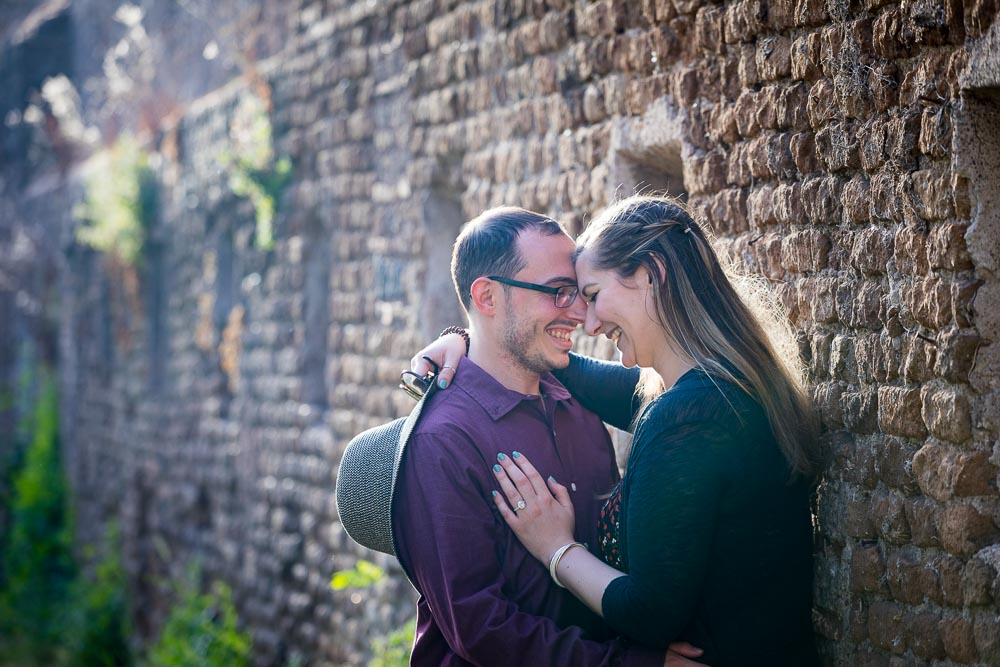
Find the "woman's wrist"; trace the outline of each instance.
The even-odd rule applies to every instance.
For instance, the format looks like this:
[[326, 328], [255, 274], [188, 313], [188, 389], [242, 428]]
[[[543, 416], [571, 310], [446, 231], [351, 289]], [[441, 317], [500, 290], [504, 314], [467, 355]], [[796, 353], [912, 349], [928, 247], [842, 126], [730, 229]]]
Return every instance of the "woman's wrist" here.
[[552, 555], [549, 560], [548, 566], [550, 575], [554, 582], [561, 588], [565, 588], [565, 586], [560, 580], [557, 573], [559, 565], [566, 553], [575, 547], [580, 547], [586, 550], [586, 546], [579, 542], [571, 541], [558, 548]]
[[458, 326], [448, 326], [439, 334], [439, 338], [452, 334], [456, 334], [462, 337], [465, 343], [466, 348], [465, 352], [468, 356], [471, 345], [471, 339], [469, 333], [465, 328]]

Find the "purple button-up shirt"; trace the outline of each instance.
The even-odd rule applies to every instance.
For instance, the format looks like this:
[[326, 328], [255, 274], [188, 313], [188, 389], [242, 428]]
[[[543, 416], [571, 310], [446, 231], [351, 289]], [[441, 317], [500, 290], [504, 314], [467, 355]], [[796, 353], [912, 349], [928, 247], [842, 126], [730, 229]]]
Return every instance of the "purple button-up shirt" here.
[[663, 665], [664, 653], [629, 645], [622, 639], [610, 639], [602, 620], [550, 579], [546, 566], [534, 559], [508, 528], [492, 502], [492, 491], [499, 488], [491, 471], [500, 451], [509, 455], [515, 449], [527, 455], [543, 477], [552, 476], [570, 489], [576, 517], [575, 537], [594, 548], [602, 495], [608, 494], [619, 477], [610, 438], [599, 418], [583, 408], [551, 374], [541, 376], [541, 398], [510, 391], [466, 357], [460, 364], [450, 389], [433, 395], [408, 445], [395, 494], [393, 521], [399, 559], [418, 589], [416, 640], [410, 665]]

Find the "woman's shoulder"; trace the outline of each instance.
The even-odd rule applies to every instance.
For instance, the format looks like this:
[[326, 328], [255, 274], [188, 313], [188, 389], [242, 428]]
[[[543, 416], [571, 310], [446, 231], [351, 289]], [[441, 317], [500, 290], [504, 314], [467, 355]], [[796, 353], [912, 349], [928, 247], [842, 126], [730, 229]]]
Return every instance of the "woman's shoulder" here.
[[763, 416], [763, 410], [759, 403], [741, 387], [729, 379], [696, 367], [680, 377], [673, 387], [652, 401], [640, 420], [640, 424], [646, 423], [647, 428], [658, 429], [696, 423], [715, 424], [727, 429], [738, 427], [741, 423]]

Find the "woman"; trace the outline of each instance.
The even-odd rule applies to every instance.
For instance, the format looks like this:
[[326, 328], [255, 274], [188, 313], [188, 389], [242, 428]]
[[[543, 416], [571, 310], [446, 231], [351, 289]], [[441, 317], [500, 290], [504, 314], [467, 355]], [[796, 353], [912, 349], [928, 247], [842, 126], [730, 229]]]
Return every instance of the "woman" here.
[[[685, 640], [705, 650], [701, 660], [710, 665], [809, 665], [817, 663], [811, 624], [812, 539], [809, 500], [818, 462], [815, 419], [789, 351], [770, 325], [778, 320], [739, 296], [699, 225], [676, 203], [665, 198], [633, 197], [613, 206], [594, 221], [578, 240], [576, 267], [581, 293], [588, 303], [585, 332], [614, 339], [625, 367], [642, 367], [642, 376], [619, 365], [578, 357], [558, 376], [581, 402], [616, 427], [635, 427], [633, 444], [621, 484], [610, 494], [602, 514], [600, 559], [574, 541], [572, 508], [566, 488], [553, 479], [543, 480], [525, 456], [513, 451], [494, 468], [500, 492], [494, 492], [498, 511], [533, 555], [549, 566], [552, 577], [598, 613], [617, 631], [645, 645], [664, 647], [672, 640]], [[464, 350], [465, 341], [454, 335], [421, 352], [454, 367], [454, 349]]]

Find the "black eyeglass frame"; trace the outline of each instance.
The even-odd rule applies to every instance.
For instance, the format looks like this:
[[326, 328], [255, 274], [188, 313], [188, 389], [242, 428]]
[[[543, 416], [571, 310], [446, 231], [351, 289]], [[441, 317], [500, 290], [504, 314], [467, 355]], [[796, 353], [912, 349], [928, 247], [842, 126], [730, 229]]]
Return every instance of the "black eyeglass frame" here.
[[[571, 307], [576, 300], [579, 294], [579, 287], [576, 285], [565, 285], [557, 287], [521, 281], [514, 279], [491, 275], [486, 278], [511, 286], [522, 288], [553, 295], [554, 305], [558, 308], [563, 309]], [[558, 304], [559, 296], [569, 293], [568, 301], [563, 305]]]

